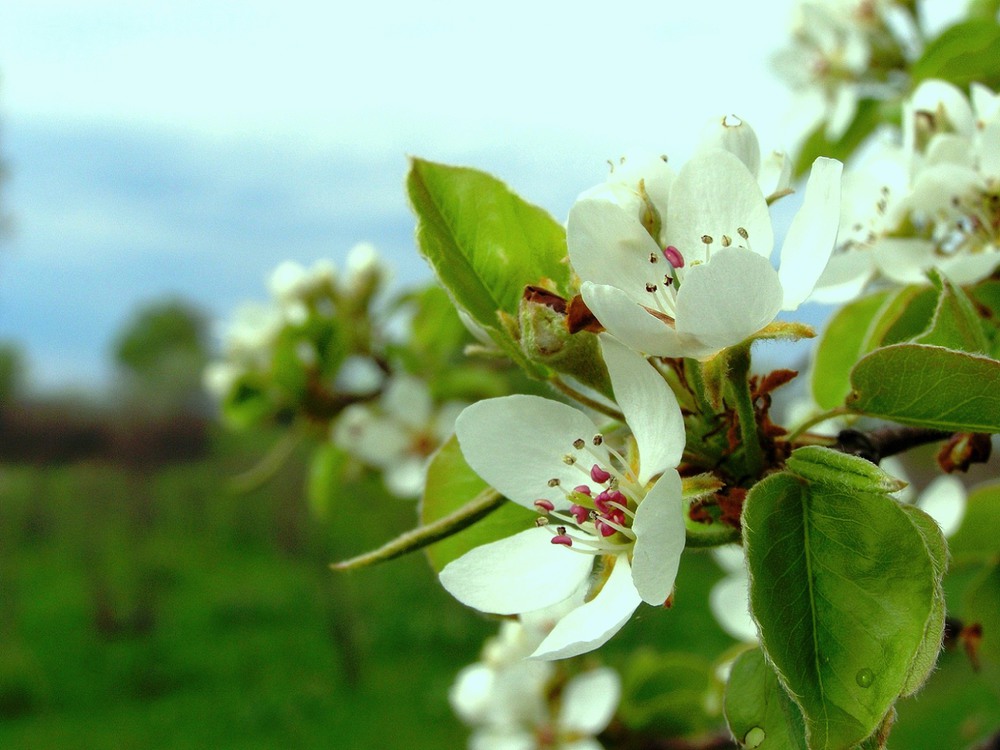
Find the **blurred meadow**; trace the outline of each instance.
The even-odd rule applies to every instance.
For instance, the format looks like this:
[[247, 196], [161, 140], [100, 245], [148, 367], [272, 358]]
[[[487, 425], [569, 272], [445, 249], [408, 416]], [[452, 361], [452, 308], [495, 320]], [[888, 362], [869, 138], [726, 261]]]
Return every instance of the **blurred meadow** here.
[[[331, 484], [315, 474], [330, 431], [303, 430], [292, 444], [284, 413], [234, 431], [201, 384], [205, 365], [219, 354], [218, 326], [243, 299], [264, 297], [267, 273], [285, 260], [343, 262], [350, 246], [373, 241], [398, 275], [392, 290], [427, 282], [431, 275], [417, 254], [402, 185], [408, 155], [477, 167], [496, 174], [562, 222], [577, 193], [604, 178], [607, 158], [631, 151], [685, 155], [708, 117], [736, 109], [770, 137], [784, 124], [790, 95], [770, 73], [770, 54], [786, 41], [779, 11], [723, 0], [678, 10], [643, 1], [613, 13], [564, 3], [476, 9], [438, 1], [418, 7], [383, 1], [352, 10], [295, 0], [282, 12], [255, 0], [237, 13], [220, 3], [179, 2], [169, 10], [104, 0], [85, 10], [64, 0], [17, 1], [0, 8], [0, 584], [0, 750], [148, 750], [294, 748], [446, 750], [465, 747], [469, 733], [449, 707], [448, 691], [461, 667], [476, 660], [498, 623], [466, 609], [441, 588], [423, 551], [351, 573], [334, 573], [329, 564], [369, 551], [417, 524], [417, 506], [390, 494], [378, 474], [355, 465], [338, 466]], [[678, 607], [666, 618], [645, 607], [601, 653], [606, 662], [622, 669], [632, 725], [671, 736], [719, 732], [713, 665], [736, 645], [709, 612], [708, 591], [724, 574], [706, 553], [687, 556], [677, 582]], [[1000, 716], [1000, 698], [970, 685], [962, 653], [949, 652], [921, 701], [941, 709], [899, 724], [897, 748], [925, 748], [931, 721], [987, 724]], [[430, 353], [438, 333], [450, 357], [469, 337], [454, 318], [423, 331]], [[713, 47], [719, 38], [738, 40], [739, 61]], [[439, 372], [455, 375], [453, 362], [441, 358]]]

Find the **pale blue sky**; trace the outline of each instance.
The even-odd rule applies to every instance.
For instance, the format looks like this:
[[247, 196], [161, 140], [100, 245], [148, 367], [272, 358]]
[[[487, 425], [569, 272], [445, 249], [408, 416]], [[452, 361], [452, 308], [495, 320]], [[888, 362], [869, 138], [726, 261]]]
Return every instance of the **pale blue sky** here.
[[734, 111], [752, 123], [766, 145], [784, 145], [792, 96], [769, 69], [769, 56], [786, 42], [791, 0], [770, 3], [764, 16], [759, 4], [722, 0], [602, 4], [589, 11], [579, 3], [512, 2], [486, 5], [439, 1], [411, 4], [375, 0], [367, 3], [138, 1], [6, 0], [0, 7], [0, 150], [10, 169], [3, 200], [14, 221], [14, 231], [0, 241], [0, 337], [19, 339], [28, 349], [36, 379], [47, 387], [101, 383], [110, 338], [138, 303], [169, 293], [184, 295], [221, 317], [242, 299], [265, 296], [265, 273], [287, 256], [306, 262], [325, 256], [340, 260], [355, 241], [372, 241], [397, 265], [401, 279], [428, 277], [412, 246], [412, 226], [402, 189], [406, 153], [490, 170], [562, 220], [576, 194], [604, 177], [606, 158], [654, 152], [685, 159], [708, 118]]

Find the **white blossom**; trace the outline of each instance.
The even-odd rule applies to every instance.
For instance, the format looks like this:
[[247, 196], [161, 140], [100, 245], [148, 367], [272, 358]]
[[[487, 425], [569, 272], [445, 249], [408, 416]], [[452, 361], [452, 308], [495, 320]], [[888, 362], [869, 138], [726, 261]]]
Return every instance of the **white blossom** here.
[[555, 659], [576, 655], [601, 646], [623, 626], [642, 601], [659, 606], [670, 597], [685, 539], [680, 477], [675, 469], [684, 448], [684, 425], [674, 394], [648, 361], [604, 334], [600, 341], [616, 397], [637, 445], [638, 459], [631, 460], [614, 449], [589, 417], [571, 406], [535, 396], [517, 395], [482, 401], [467, 408], [456, 422], [456, 434], [468, 465], [511, 501], [540, 512], [543, 524], [471, 550], [445, 567], [440, 574], [441, 584], [461, 602], [486, 612], [509, 615], [535, 611], [564, 601], [584, 586], [588, 589], [586, 600], [561, 617], [532, 655], [537, 658]]

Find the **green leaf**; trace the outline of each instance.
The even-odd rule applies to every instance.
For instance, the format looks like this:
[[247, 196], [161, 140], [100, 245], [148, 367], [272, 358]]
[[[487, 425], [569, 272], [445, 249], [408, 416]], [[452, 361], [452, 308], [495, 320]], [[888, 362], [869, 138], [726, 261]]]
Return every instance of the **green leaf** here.
[[881, 346], [909, 341], [926, 330], [932, 321], [938, 297], [937, 291], [932, 286], [910, 286], [899, 289], [888, 301], [870, 330], [866, 342], [865, 351], [871, 351]]
[[976, 303], [978, 312], [982, 317], [983, 326], [990, 343], [989, 353], [995, 358], [1000, 358], [1000, 281], [986, 280], [976, 285], [969, 290]]
[[914, 694], [924, 685], [934, 668], [941, 649], [945, 626], [946, 614], [946, 603], [942, 580], [947, 569], [948, 557], [947, 544], [939, 526], [929, 515], [913, 505], [901, 505], [902, 509], [909, 517], [914, 526], [921, 535], [934, 569], [937, 582], [931, 614], [927, 621], [922, 642], [912, 662], [901, 693], [904, 697]]
[[724, 712], [730, 730], [741, 747], [763, 750], [806, 750], [805, 727], [801, 712], [781, 686], [774, 671], [767, 663], [762, 650], [758, 648], [745, 652], [734, 661], [725, 691]]
[[989, 345], [984, 332], [981, 318], [977, 314], [970, 300], [963, 291], [938, 273], [934, 268], [929, 273], [931, 280], [939, 295], [934, 314], [929, 327], [925, 332], [913, 339], [913, 343], [917, 343], [940, 346], [972, 353], [985, 353], [989, 351]]
[[851, 373], [852, 392], [846, 402], [851, 409], [869, 415], [907, 424], [957, 432], [1000, 433], [1000, 361], [981, 356], [923, 344], [896, 344], [875, 350], [861, 359]]
[[751, 608], [760, 627], [762, 645], [783, 686], [802, 711], [811, 750], [846, 750], [877, 731], [900, 693], [909, 686], [914, 660], [920, 653], [934, 609], [939, 580], [923, 536], [905, 511], [874, 482], [865, 490], [856, 479], [849, 484], [809, 481], [783, 471], [758, 483], [748, 494], [743, 516], [744, 540], [751, 581]]
[[470, 334], [462, 323], [452, 302], [445, 291], [436, 285], [432, 285], [409, 296], [414, 308], [411, 320], [408, 347], [417, 356], [419, 372], [428, 375], [446, 368], [448, 364], [459, 359], [464, 346], [472, 340]]
[[[425, 489], [420, 509], [420, 522], [424, 525], [436, 523], [456, 512], [490, 488], [466, 463], [456, 438], [452, 436], [436, 453], [429, 467]], [[506, 537], [530, 527], [538, 515], [507, 500], [487, 516], [437, 542], [427, 549], [428, 558], [434, 570], [439, 572], [448, 563], [475, 547]]]
[[870, 134], [886, 119], [880, 101], [865, 98], [859, 102], [853, 121], [840, 138], [834, 141], [826, 138], [826, 122], [820, 123], [804, 141], [794, 168], [794, 173], [796, 177], [806, 174], [817, 157], [824, 156], [845, 161]]
[[841, 404], [850, 391], [850, 371], [854, 364], [865, 351], [865, 344], [869, 327], [890, 294], [886, 290], [862, 298], [846, 305], [831, 317], [816, 348], [811, 382], [813, 398], [821, 409], [831, 409]]
[[1000, 11], [1000, 0], [971, 0], [968, 4], [967, 15], [971, 18], [980, 17], [991, 20], [995, 19]]
[[810, 482], [830, 484], [846, 492], [875, 490], [881, 492], [895, 492], [905, 487], [906, 483], [890, 475], [873, 463], [832, 449], [819, 446], [807, 446], [795, 450], [787, 459], [786, 468], [789, 472]]
[[332, 502], [342, 494], [343, 478], [349, 458], [345, 452], [331, 441], [324, 441], [315, 450], [311, 460], [307, 482], [307, 497], [310, 508], [315, 515], [326, 518], [329, 514]]
[[564, 229], [561, 224], [540, 208], [524, 201], [497, 179], [480, 171], [413, 159], [406, 183], [412, 207], [418, 218], [417, 239], [420, 250], [457, 303], [480, 325], [487, 329], [495, 341], [521, 366], [542, 378], [544, 371], [528, 361], [511, 335], [498, 320], [498, 312], [515, 318], [525, 285], [539, 285], [548, 280], [560, 295], [568, 297], [571, 290]]
[[927, 44], [920, 58], [913, 63], [910, 71], [914, 85], [925, 79], [936, 78], [943, 79], [965, 89], [973, 82], [979, 82], [993, 89], [1000, 78], [1000, 27], [994, 18], [988, 19], [977, 18], [958, 23], [946, 29], [936, 38]]

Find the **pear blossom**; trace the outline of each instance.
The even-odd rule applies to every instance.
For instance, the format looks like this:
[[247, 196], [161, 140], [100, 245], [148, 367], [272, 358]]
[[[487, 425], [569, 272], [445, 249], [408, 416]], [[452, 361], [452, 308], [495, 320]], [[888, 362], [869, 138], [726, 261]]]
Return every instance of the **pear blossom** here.
[[933, 267], [957, 284], [970, 284], [987, 277], [1000, 263], [1000, 118], [997, 94], [978, 84], [972, 84], [970, 98], [949, 82], [931, 79], [921, 83], [903, 106], [903, 124], [900, 141], [876, 140], [858, 166], [851, 168], [845, 181], [845, 210], [841, 220], [841, 244], [819, 282], [815, 298], [835, 303], [851, 299], [870, 282], [880, 278], [896, 284], [927, 284], [926, 271]]
[[466, 405], [454, 400], [437, 407], [425, 382], [408, 375], [399, 374], [390, 379], [377, 403], [353, 403], [342, 412], [333, 427], [333, 440], [340, 447], [366, 464], [380, 470], [387, 489], [397, 497], [417, 497], [423, 489], [429, 457], [452, 433], [457, 416]]
[[447, 565], [440, 573], [441, 585], [460, 601], [484, 612], [507, 615], [531, 612], [563, 602], [585, 587], [585, 600], [565, 614], [533, 652], [535, 658], [555, 659], [577, 655], [601, 646], [624, 625], [641, 602], [662, 606], [671, 595], [685, 539], [681, 481], [676, 469], [684, 448], [684, 426], [677, 400], [658, 372], [642, 357], [605, 334], [599, 338], [616, 397], [637, 447], [637, 455], [622, 455], [586, 414], [568, 405], [536, 396], [520, 395], [484, 400], [466, 408], [456, 421], [456, 435], [466, 461], [476, 473], [512, 501], [540, 513], [538, 524], [514, 535], [473, 549]]
[[[756, 137], [748, 127], [737, 139], [725, 139], [696, 153], [671, 182], [665, 210], [660, 209], [660, 232], [653, 232], [637, 217], [633, 208], [600, 192], [583, 193], [570, 211], [567, 233], [570, 260], [581, 280], [582, 298], [606, 330], [632, 348], [648, 355], [708, 359], [726, 347], [737, 345], [770, 323], [780, 310], [794, 310], [809, 296], [833, 249], [839, 218], [839, 186], [842, 164], [822, 157], [814, 163], [802, 206], [789, 229], [781, 251], [781, 266], [777, 272], [770, 264], [774, 235], [766, 199], [758, 181], [761, 171]], [[768, 179], [778, 189], [781, 177]]]
[[802, 95], [796, 106], [797, 119], [803, 120], [801, 130], [809, 130], [823, 122], [826, 138], [835, 141], [843, 135], [853, 120], [860, 102], [865, 99], [890, 99], [900, 95], [907, 86], [906, 67], [919, 53], [921, 32], [911, 11], [895, 0], [809, 0], [795, 6], [792, 27], [792, 44], [777, 55], [774, 62], [778, 72]]
[[597, 668], [580, 673], [567, 680], [556, 698], [552, 689], [561, 680], [552, 663], [521, 658], [524, 644], [532, 642], [534, 633], [520, 622], [508, 621], [502, 625], [500, 634], [485, 645], [482, 660], [462, 670], [449, 693], [449, 699], [456, 713], [475, 729], [467, 746], [472, 750], [535, 750], [559, 748], [566, 750], [601, 750], [602, 746], [594, 737], [607, 727], [617, 707], [621, 692], [620, 680], [616, 672], [608, 668]]

